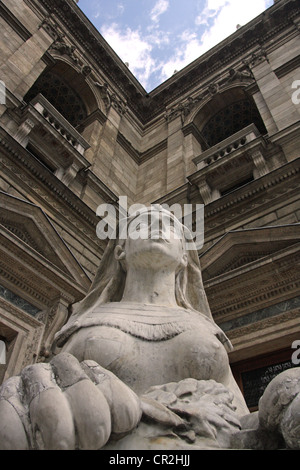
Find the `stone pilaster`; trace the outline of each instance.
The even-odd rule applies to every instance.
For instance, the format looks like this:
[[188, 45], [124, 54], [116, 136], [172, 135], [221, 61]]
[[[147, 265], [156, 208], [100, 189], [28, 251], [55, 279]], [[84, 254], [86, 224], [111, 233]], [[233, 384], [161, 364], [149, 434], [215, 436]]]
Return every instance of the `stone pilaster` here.
[[[20, 46], [0, 68], [0, 75], [2, 80], [10, 92], [14, 93], [17, 98], [22, 99], [24, 94], [31, 88], [36, 78], [36, 74], [32, 74], [32, 72], [40, 62], [43, 56], [55, 39], [55, 32], [48, 23], [46, 28], [44, 22], [31, 37]], [[23, 83], [27, 85], [22, 87], [22, 95], [18, 95], [18, 91]], [[41, 73], [40, 67], [38, 72]]]
[[261, 55], [255, 59], [250, 66], [258, 87], [269, 112], [273, 119], [277, 129], [279, 131], [291, 125], [299, 120], [300, 116], [298, 110], [292, 101], [291, 98], [272, 69], [271, 65], [268, 61], [266, 55]]
[[184, 158], [184, 136], [182, 130], [182, 121], [180, 115], [168, 123], [168, 133], [167, 156], [167, 193], [182, 185], [186, 182], [186, 172]]

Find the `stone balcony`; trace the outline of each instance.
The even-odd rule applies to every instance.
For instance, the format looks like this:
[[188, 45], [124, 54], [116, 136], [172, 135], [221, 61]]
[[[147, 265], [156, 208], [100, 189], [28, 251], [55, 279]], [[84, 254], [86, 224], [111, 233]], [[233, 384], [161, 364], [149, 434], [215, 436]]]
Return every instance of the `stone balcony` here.
[[245, 145], [261, 137], [261, 135], [258, 130], [254, 124], [250, 124], [250, 125], [246, 127], [224, 140], [218, 143], [193, 159], [193, 161], [197, 167], [197, 171], [207, 166], [212, 164], [217, 161], [238, 150], [242, 150]]
[[44, 160], [53, 170], [58, 178], [62, 180], [65, 184], [69, 185], [79, 171], [90, 166], [88, 161], [84, 156], [84, 152], [91, 146], [81, 135], [58, 111], [43, 95], [39, 94], [24, 108], [17, 130], [14, 134], [14, 138], [24, 147], [34, 147], [39, 155], [42, 161]]
[[89, 145], [70, 123], [62, 116], [50, 102], [46, 100], [42, 94], [38, 94], [30, 103], [33, 108], [37, 110], [54, 129], [72, 146], [83, 156], [85, 150], [89, 147]]
[[266, 140], [259, 132], [255, 125], [251, 124], [205, 151], [193, 159], [193, 161], [197, 167], [197, 171], [188, 177], [188, 181], [192, 184], [197, 186], [204, 203], [207, 204], [218, 198], [223, 194], [233, 188], [260, 177], [266, 175], [269, 171], [267, 160], [268, 149]]

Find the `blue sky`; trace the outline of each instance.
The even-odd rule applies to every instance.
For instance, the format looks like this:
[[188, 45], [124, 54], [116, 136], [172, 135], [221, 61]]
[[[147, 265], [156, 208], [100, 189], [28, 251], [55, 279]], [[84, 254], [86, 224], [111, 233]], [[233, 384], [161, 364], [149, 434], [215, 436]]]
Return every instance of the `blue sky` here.
[[78, 5], [122, 60], [127, 63], [129, 68], [145, 89], [149, 92], [201, 55], [234, 32], [238, 24], [243, 26], [273, 4], [273, 0], [123, 0], [79, 0]]

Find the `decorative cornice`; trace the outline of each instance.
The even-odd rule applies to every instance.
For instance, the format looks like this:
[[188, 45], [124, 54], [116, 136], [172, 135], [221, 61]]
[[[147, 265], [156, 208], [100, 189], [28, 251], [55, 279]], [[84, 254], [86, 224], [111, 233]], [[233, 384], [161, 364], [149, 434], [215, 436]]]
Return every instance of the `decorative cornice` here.
[[15, 286], [24, 293], [26, 293], [30, 298], [32, 302], [37, 302], [43, 308], [50, 306], [51, 302], [49, 298], [48, 299], [45, 292], [37, 291], [35, 283], [34, 284], [25, 277], [21, 279], [19, 275], [15, 270], [11, 269], [11, 260], [7, 256], [7, 260], [3, 259], [0, 263], [0, 272], [1, 278], [5, 280], [9, 284], [11, 289], [13, 288], [10, 286]]
[[51, 13], [59, 18], [93, 59], [128, 99], [128, 107], [132, 108], [143, 125], [158, 115], [165, 112], [166, 107], [180, 96], [187, 93], [196, 85], [213, 75], [221, 67], [225, 67], [241, 56], [247, 57], [247, 53], [258, 47], [262, 50], [265, 44], [281, 31], [290, 26], [295, 27], [294, 20], [300, 11], [298, 0], [289, 0], [277, 3], [215, 47], [151, 92], [148, 95], [135, 78], [98, 32], [88, 21], [79, 9], [73, 0], [41, 0], [41, 2]]
[[[289, 179], [298, 176], [300, 169], [300, 158], [299, 158], [280, 167], [280, 168], [269, 173], [260, 178], [249, 183], [246, 188], [242, 188], [211, 203], [206, 208], [205, 215], [206, 219], [214, 217], [228, 209], [232, 209], [233, 206], [235, 215], [237, 211], [236, 205], [239, 203], [247, 203], [247, 200], [251, 200], [251, 204], [253, 204], [252, 198], [260, 194], [264, 194], [265, 198], [273, 199], [276, 197], [280, 197], [283, 195], [276, 192], [272, 195], [266, 193], [266, 190], [273, 188]], [[285, 192], [287, 192], [297, 188], [298, 183], [296, 180], [294, 186], [285, 187]], [[261, 200], [257, 204], [261, 206], [262, 202]]]
[[43, 28], [49, 35], [54, 40], [54, 44], [57, 41], [61, 41], [64, 36], [64, 35], [60, 30], [53, 16], [50, 14], [44, 18], [41, 24], [40, 23], [40, 28]]
[[[21, 178], [23, 183], [28, 184], [28, 188], [40, 196], [46, 204], [50, 204], [51, 208], [58, 212], [70, 222], [79, 230], [87, 236], [98, 246], [98, 250], [102, 246], [101, 242], [96, 235], [96, 226], [99, 221], [95, 213], [68, 188], [32, 156], [10, 136], [2, 129], [0, 129], [0, 145], [4, 151], [1, 156], [0, 163], [13, 173], [17, 177]], [[37, 178], [35, 183], [33, 177]], [[18, 161], [20, 166], [16, 165]]]
[[289, 298], [298, 294], [300, 285], [299, 266], [300, 256], [299, 243], [296, 243], [249, 264], [215, 277], [204, 283], [204, 287], [211, 302], [211, 306], [215, 320], [221, 323], [240, 317], [253, 311], [253, 307], [270, 305], [274, 303], [274, 299], [279, 299]]
[[[14, 284], [20, 285], [23, 283], [22, 291], [26, 292], [30, 292], [30, 296], [38, 301], [44, 306], [49, 305], [54, 297], [60, 294], [71, 303], [76, 299], [84, 295], [89, 287], [87, 281], [85, 287], [75, 280], [71, 278], [71, 275], [62, 271], [44, 258], [38, 256], [16, 237], [9, 233], [0, 224], [1, 232], [1, 240], [0, 245], [1, 255], [1, 259], [0, 263], [2, 276], [9, 280]], [[20, 263], [14, 260], [20, 256]]]
[[162, 141], [150, 148], [145, 151], [141, 152], [140, 157], [140, 164], [144, 163], [144, 162], [161, 152], [167, 149], [167, 139], [162, 140]]
[[77, 131], [81, 133], [85, 128], [96, 120], [97, 120], [102, 124], [104, 124], [106, 122], [107, 118], [103, 112], [99, 109], [96, 109], [96, 110], [89, 114], [86, 119], [83, 120], [80, 124]]
[[1, 303], [0, 308], [4, 310], [6, 312], [13, 315], [15, 318], [20, 320], [26, 324], [30, 327], [37, 328], [43, 328], [44, 325], [38, 320], [29, 314], [25, 312], [16, 306], [12, 304], [6, 300], [5, 299], [1, 298]]
[[87, 169], [88, 170], [82, 170], [80, 173], [80, 177], [84, 185], [88, 185], [89, 187], [93, 187], [105, 202], [108, 203], [116, 204], [117, 203], [119, 198], [111, 190], [111, 189], [106, 186], [91, 170]]
[[[282, 298], [283, 295], [294, 293], [295, 296], [299, 291], [300, 281], [298, 276], [298, 279], [290, 279], [279, 282], [271, 286], [267, 286], [260, 289], [257, 287], [256, 295], [251, 297], [249, 292], [244, 294], [244, 297], [240, 296], [231, 300], [231, 303], [227, 302], [226, 305], [218, 306], [215, 310], [212, 305], [213, 317], [218, 321], [228, 321], [229, 318], [238, 313], [245, 312], [246, 309], [252, 308], [266, 301], [270, 302], [270, 299]], [[295, 256], [298, 261], [300, 256]], [[209, 291], [206, 289], [208, 293], [209, 298]]]
[[229, 339], [232, 340], [242, 337], [247, 337], [248, 340], [250, 334], [258, 332], [270, 327], [275, 327], [299, 318], [300, 316], [300, 309], [296, 309], [286, 313], [286, 312], [280, 315], [275, 316], [264, 320], [258, 321], [249, 325], [227, 332]]

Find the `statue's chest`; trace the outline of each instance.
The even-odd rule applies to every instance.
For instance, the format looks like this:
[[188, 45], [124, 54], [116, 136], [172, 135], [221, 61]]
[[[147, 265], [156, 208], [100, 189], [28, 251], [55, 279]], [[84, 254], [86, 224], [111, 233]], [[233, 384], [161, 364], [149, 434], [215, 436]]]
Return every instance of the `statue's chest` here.
[[[218, 339], [207, 331], [190, 330], [177, 335], [170, 339], [161, 341], [148, 341], [137, 338], [118, 329], [104, 326], [83, 329], [86, 338], [81, 338], [80, 342], [84, 346], [81, 359], [92, 359], [111, 371], [138, 393], [143, 392], [153, 385], [177, 381], [190, 377], [202, 380], [214, 379], [220, 382], [228, 363], [227, 353]], [[77, 355], [79, 351], [74, 348], [73, 354]]]

